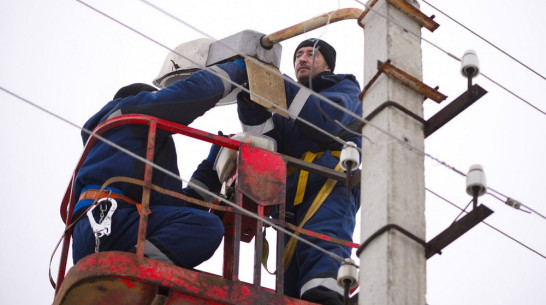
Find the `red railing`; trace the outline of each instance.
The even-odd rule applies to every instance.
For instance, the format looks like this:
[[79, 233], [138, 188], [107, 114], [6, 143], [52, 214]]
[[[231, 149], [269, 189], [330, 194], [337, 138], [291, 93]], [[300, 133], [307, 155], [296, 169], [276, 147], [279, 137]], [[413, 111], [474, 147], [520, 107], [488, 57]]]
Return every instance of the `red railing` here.
[[[238, 150], [242, 143], [237, 141], [165, 120], [145, 115], [123, 115], [104, 122], [93, 131], [93, 134], [100, 136], [110, 129], [124, 125], [148, 125], [148, 136], [146, 152], [146, 160], [150, 161], [145, 165], [144, 182], [151, 184], [152, 178], [152, 166], [154, 147], [157, 129], [165, 130], [174, 134], [179, 134], [184, 135], [232, 149]], [[73, 186], [73, 181], [94, 144], [100, 140], [96, 137], [90, 136], [68, 186], [62, 201], [60, 209], [60, 214], [62, 219], [66, 225], [61, 251], [61, 256], [58, 273], [56, 287], [57, 293], [64, 279], [71, 237], [71, 227], [73, 212], [78, 194], [74, 194], [72, 190]], [[142, 197], [142, 211], [140, 220], [137, 247], [137, 257], [143, 258], [145, 236], [149, 206], [150, 188], [144, 187]]]

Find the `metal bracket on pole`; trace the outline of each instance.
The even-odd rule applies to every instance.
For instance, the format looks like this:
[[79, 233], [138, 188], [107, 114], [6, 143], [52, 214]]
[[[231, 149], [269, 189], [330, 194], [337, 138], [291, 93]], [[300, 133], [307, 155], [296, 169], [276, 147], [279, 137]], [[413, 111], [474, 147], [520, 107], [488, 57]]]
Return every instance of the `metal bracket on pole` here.
[[425, 124], [425, 138], [429, 136], [463, 111], [488, 92], [479, 85], [475, 84], [462, 94], [434, 115], [427, 120]]
[[407, 15], [423, 27], [427, 28], [428, 30], [432, 32], [438, 28], [439, 24], [432, 19], [436, 16], [433, 15], [429, 17], [423, 14], [421, 11], [404, 0], [385, 0], [390, 4], [398, 9]]
[[450, 244], [475, 226], [493, 213], [494, 212], [484, 205], [479, 205], [470, 212], [460, 219], [452, 224], [446, 229], [427, 243], [426, 246], [425, 255], [427, 259], [431, 257], [435, 254], [441, 254], [441, 250]]
[[389, 59], [385, 62], [378, 61], [378, 70], [376, 74], [365, 87], [362, 91], [359, 96], [360, 100], [363, 100], [364, 95], [371, 86], [377, 79], [381, 73], [383, 73], [392, 78], [398, 81], [405, 86], [409, 88], [438, 103], [440, 103], [448, 97], [435, 89], [428, 86], [416, 78], [412, 76], [400, 69], [391, 64]]

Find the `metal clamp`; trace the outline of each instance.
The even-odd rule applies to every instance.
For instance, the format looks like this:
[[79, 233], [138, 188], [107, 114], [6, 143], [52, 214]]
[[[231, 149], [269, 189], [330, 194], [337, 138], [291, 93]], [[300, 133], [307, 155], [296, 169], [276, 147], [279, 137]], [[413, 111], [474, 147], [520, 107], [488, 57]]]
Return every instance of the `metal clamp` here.
[[[87, 213], [91, 227], [95, 236], [99, 238], [105, 235], [109, 236], [111, 232], [111, 219], [113, 214], [117, 208], [117, 204], [116, 200], [108, 197], [104, 198], [98, 200], [96, 205], [91, 208]], [[101, 218], [98, 224], [95, 220], [92, 213], [97, 206], [101, 206], [101, 202], [106, 201], [110, 201], [111, 205], [110, 209], [109, 209], [107, 214], [103, 218], [103, 214], [101, 213]], [[101, 208], [101, 212], [104, 212], [102, 209]]]

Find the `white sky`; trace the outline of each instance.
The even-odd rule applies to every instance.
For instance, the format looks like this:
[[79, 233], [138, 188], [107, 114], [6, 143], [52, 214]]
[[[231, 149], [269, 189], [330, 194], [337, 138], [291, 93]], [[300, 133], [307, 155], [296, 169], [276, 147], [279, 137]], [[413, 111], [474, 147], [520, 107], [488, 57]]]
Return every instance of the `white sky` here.
[[[105, 103], [110, 100], [119, 87], [135, 82], [151, 82], [157, 75], [167, 53], [166, 49], [132, 32], [75, 1], [0, 0], [0, 86], [37, 104], [80, 126]], [[53, 301], [53, 292], [48, 279], [48, 266], [51, 253], [64, 228], [58, 209], [71, 174], [82, 151], [80, 133], [78, 129], [31, 106], [0, 90], [0, 161], [2, 172], [0, 187], [0, 233], [0, 302], [7, 304], [47, 304]], [[546, 184], [542, 175], [546, 172], [546, 117], [482, 77], [474, 81], [490, 92], [447, 125], [425, 140], [426, 152], [465, 172], [475, 162], [484, 166], [489, 186], [520, 201], [545, 215]], [[546, 259], [524, 248], [482, 223], [427, 262], [427, 303], [433, 305], [464, 304], [546, 304]], [[363, 7], [355, 1], [280, 0], [270, 1], [166, 1], [152, 1], [179, 18], [217, 39], [248, 29], [268, 34], [340, 7]], [[546, 24], [543, 14], [546, 4], [540, 1], [449, 1], [429, 0], [435, 5], [542, 74], [546, 74], [544, 31]], [[466, 49], [476, 49], [484, 73], [546, 112], [546, 104], [541, 93], [546, 81], [518, 65], [422, 2], [421, 9], [427, 15], [435, 14], [440, 28], [433, 33], [423, 30], [424, 37], [460, 58]], [[92, 1], [93, 6], [169, 47], [204, 36], [136, 0], [116, 1]], [[496, 212], [485, 221], [546, 256], [546, 220], [536, 215], [519, 212], [486, 195], [479, 200]], [[423, 71], [425, 84], [438, 87], [449, 99], [439, 105], [427, 99], [424, 103], [426, 119], [466, 90], [466, 80], [459, 75], [459, 63], [423, 41]], [[363, 87], [363, 33], [354, 20], [337, 23], [307, 35], [313, 37], [320, 36], [334, 46], [338, 53], [336, 72], [355, 74]], [[464, 178], [428, 159], [426, 163], [426, 186], [461, 207], [468, 203]], [[454, 220], [460, 211], [426, 192], [427, 241], [433, 238]], [[211, 110], [190, 126], [212, 132], [222, 131], [232, 133], [240, 131], [234, 105]], [[208, 150], [208, 145], [185, 140], [181, 136], [176, 138], [179, 145], [179, 161], [183, 178], [187, 178]], [[292, 76], [292, 49], [305, 37], [301, 36], [282, 43], [284, 51], [281, 70]], [[205, 267], [220, 270], [219, 259], [215, 258]], [[250, 270], [242, 270], [242, 280], [250, 280]], [[58, 258], [53, 263], [55, 278]]]

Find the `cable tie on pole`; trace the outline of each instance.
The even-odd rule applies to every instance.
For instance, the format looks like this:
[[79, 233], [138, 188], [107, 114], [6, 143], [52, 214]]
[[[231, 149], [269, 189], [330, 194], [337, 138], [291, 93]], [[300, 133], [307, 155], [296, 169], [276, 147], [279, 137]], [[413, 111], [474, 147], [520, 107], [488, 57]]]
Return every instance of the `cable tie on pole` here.
[[425, 247], [426, 247], [427, 243], [422, 239], [398, 225], [396, 224], [388, 224], [383, 227], [379, 229], [365, 240], [359, 247], [356, 252], [356, 255], [359, 256], [368, 245], [375, 239], [384, 233], [390, 230], [390, 229], [394, 229], [402, 233], [406, 236]]

